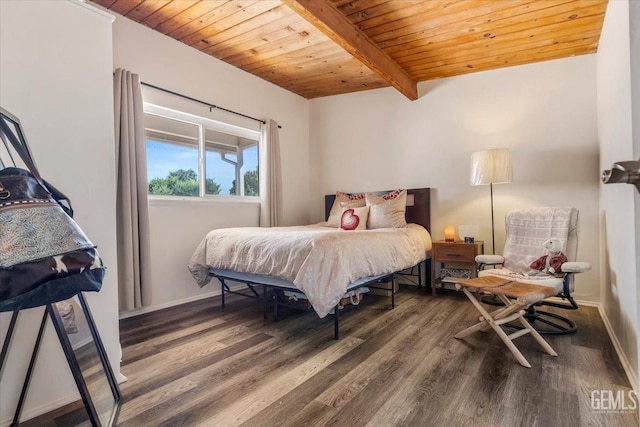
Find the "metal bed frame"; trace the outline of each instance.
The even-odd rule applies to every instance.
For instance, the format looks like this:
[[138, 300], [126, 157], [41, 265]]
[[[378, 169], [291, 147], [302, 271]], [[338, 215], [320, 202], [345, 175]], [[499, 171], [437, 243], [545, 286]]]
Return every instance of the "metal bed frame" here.
[[[312, 309], [288, 304], [280, 298], [275, 290], [293, 290], [300, 293], [304, 293], [291, 282], [275, 277], [238, 272], [230, 270], [216, 269], [210, 269], [209, 274], [219, 280], [221, 284], [221, 307], [225, 308], [225, 294], [232, 294], [255, 299], [263, 300], [263, 316], [266, 320], [268, 316], [268, 288], [274, 289], [273, 303], [274, 307], [274, 321], [278, 321], [278, 307], [287, 307], [302, 310], [311, 311]], [[406, 218], [407, 222], [420, 224], [430, 232], [430, 188], [407, 189], [407, 201]], [[394, 273], [362, 278], [350, 284], [347, 288], [347, 292], [366, 286], [373, 289], [391, 290], [391, 309], [395, 309], [395, 280], [397, 276], [404, 274], [399, 272]], [[334, 339], [339, 339], [339, 302], [333, 310], [334, 328]], [[421, 263], [426, 263], [425, 279], [429, 282], [431, 275], [431, 262], [430, 254], [427, 259], [417, 264], [418, 272], [417, 276], [421, 275]], [[226, 281], [244, 283], [250, 291], [250, 293], [239, 291], [231, 288]], [[335, 199], [335, 194], [325, 196], [325, 218], [328, 218], [329, 212]], [[390, 288], [375, 285], [392, 282]], [[256, 287], [262, 287], [262, 296], [257, 292]], [[414, 265], [408, 275], [414, 276], [413, 271]], [[422, 284], [419, 277], [418, 284]], [[425, 281], [425, 291], [427, 286]]]
[[[262, 299], [263, 305], [263, 315], [264, 319], [268, 319], [269, 292], [269, 288], [274, 290], [273, 295], [274, 321], [278, 321], [278, 313], [279, 307], [286, 307], [304, 311], [313, 311], [313, 308], [305, 308], [295, 305], [289, 304], [279, 296], [276, 290], [303, 292], [291, 282], [281, 279], [265, 276], [242, 273], [227, 270], [211, 269], [210, 274], [221, 282], [221, 307], [225, 308], [225, 294], [232, 294], [259, 300]], [[359, 279], [351, 284], [347, 288], [347, 292], [358, 289], [365, 286], [372, 289], [389, 290], [388, 288], [375, 285], [391, 282], [391, 308], [395, 309], [395, 286], [392, 284], [396, 277], [397, 273], [387, 274]], [[339, 339], [339, 311], [340, 303], [338, 303], [333, 311], [334, 329], [334, 339]], [[251, 293], [234, 290], [227, 284], [227, 280], [245, 284]], [[263, 288], [261, 296], [255, 288], [259, 286]]]

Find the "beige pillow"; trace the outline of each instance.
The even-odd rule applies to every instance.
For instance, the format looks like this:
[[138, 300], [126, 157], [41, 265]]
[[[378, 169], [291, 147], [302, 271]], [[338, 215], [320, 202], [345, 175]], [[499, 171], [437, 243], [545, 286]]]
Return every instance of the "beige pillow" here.
[[364, 230], [366, 229], [369, 207], [364, 207], [348, 208], [344, 208], [341, 215], [340, 224], [340, 229], [350, 231], [353, 230]]
[[365, 195], [361, 193], [357, 194], [349, 194], [338, 191], [327, 220], [327, 226], [339, 228], [340, 224], [340, 219], [344, 208], [350, 208], [363, 207], [366, 205], [365, 200]]
[[407, 226], [405, 217], [407, 190], [396, 190], [382, 195], [368, 194], [365, 195], [366, 205], [370, 207], [369, 212], [367, 228], [371, 229], [380, 228], [401, 228]]

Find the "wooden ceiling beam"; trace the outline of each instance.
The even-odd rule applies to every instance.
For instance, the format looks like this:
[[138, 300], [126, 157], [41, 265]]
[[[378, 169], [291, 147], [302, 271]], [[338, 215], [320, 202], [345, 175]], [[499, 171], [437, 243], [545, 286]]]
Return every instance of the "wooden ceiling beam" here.
[[331, 39], [393, 86], [410, 100], [418, 99], [417, 82], [413, 78], [381, 49], [363, 32], [357, 27], [338, 9], [330, 2], [311, 0], [281, 0], [289, 7]]

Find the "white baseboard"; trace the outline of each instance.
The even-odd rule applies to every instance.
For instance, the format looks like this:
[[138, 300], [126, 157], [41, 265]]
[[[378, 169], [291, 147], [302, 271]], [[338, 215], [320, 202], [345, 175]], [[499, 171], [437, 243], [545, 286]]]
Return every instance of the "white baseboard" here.
[[[143, 307], [129, 311], [119, 313], [119, 318], [120, 320], [163, 309], [172, 307], [187, 303], [196, 301], [221, 295], [220, 290], [216, 290], [209, 293], [186, 298], [165, 303], [153, 306]], [[231, 290], [237, 290], [246, 286], [244, 283], [235, 283], [230, 285]]]
[[[579, 300], [575, 299], [576, 303], [581, 306], [585, 306], [599, 308], [599, 303], [591, 301]], [[560, 298], [559, 300], [561, 300]]]
[[140, 308], [125, 312], [119, 312], [119, 318], [120, 320], [163, 309], [168, 308], [187, 303], [204, 299], [220, 295], [220, 291], [214, 291], [207, 294], [199, 295], [169, 302], [153, 306], [142, 307]]
[[639, 390], [638, 385], [638, 375], [626, 356], [613, 330], [613, 328], [608, 318], [601, 305], [598, 305], [598, 310], [602, 319], [609, 336], [614, 346], [614, 348], [618, 356], [624, 370], [628, 378], [632, 388], [637, 391]]
[[[599, 303], [594, 301], [582, 300], [574, 298], [574, 299], [579, 306], [598, 307], [599, 307]], [[544, 300], [549, 301], [561, 303], [564, 302], [565, 304], [569, 304], [567, 300], [559, 297], [551, 297]]]

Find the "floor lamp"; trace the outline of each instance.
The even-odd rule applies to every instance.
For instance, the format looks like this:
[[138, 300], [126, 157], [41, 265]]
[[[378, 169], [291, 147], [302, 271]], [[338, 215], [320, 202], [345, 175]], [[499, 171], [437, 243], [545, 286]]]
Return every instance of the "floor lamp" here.
[[491, 207], [492, 254], [495, 254], [494, 208], [493, 199], [493, 184], [506, 183], [512, 182], [513, 178], [512, 166], [510, 153], [508, 149], [491, 149], [472, 153], [471, 157], [470, 180], [472, 185], [490, 185]]

